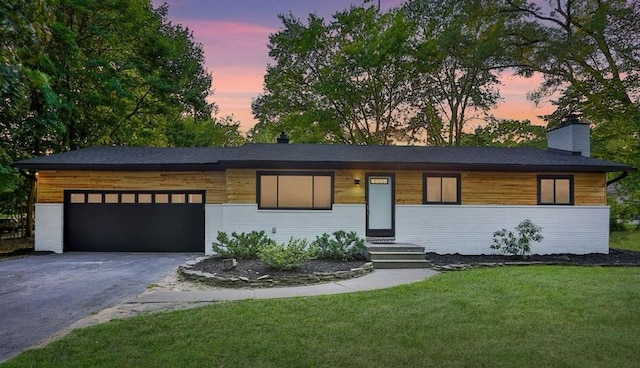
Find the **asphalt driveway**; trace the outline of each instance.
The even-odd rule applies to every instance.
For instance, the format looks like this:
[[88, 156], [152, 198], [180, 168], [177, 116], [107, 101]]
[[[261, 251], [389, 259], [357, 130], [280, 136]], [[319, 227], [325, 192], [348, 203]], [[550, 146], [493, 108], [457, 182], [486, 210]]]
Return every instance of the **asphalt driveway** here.
[[24, 257], [0, 262], [0, 362], [5, 360], [32, 346], [36, 345], [82, 318], [90, 314], [120, 303], [143, 292], [148, 285], [157, 281], [179, 265], [198, 256], [193, 254], [133, 253], [67, 253]]

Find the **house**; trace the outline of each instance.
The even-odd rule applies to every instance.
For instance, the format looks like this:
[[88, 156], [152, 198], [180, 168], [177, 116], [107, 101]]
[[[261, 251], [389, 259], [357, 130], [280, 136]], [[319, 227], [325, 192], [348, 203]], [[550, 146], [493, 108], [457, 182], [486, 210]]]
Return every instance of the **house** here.
[[608, 252], [609, 208], [606, 204], [607, 172], [628, 172], [630, 166], [589, 157], [589, 125], [571, 119], [549, 132], [549, 149], [477, 147], [364, 146], [346, 145], [289, 144], [285, 138], [277, 144], [249, 144], [235, 148], [169, 148], [103, 147], [89, 148], [16, 162], [15, 167], [37, 172], [36, 250], [58, 251], [213, 252], [210, 246], [219, 232], [263, 230], [276, 241], [286, 241], [292, 237], [314, 239], [316, 235], [340, 230], [353, 231], [371, 240], [406, 242], [424, 246], [427, 251], [442, 253], [489, 254], [493, 231], [503, 228], [511, 229], [527, 217], [542, 228], [543, 242], [534, 246], [534, 254]]

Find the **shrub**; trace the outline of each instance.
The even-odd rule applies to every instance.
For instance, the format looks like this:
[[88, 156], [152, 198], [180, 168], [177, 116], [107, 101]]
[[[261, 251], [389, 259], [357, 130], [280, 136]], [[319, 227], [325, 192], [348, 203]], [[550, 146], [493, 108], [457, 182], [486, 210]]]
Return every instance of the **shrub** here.
[[347, 232], [340, 230], [333, 233], [333, 238], [328, 234], [325, 233], [316, 237], [316, 239], [313, 243], [314, 246], [318, 248], [318, 255], [320, 258], [339, 259], [346, 261], [353, 259], [360, 255], [364, 246], [364, 239], [360, 238], [355, 232]]
[[277, 270], [292, 270], [313, 259], [316, 258], [317, 250], [315, 246], [308, 246], [308, 242], [304, 239], [294, 239], [292, 237], [288, 243], [280, 243], [280, 244], [273, 242], [262, 247], [258, 251], [258, 258], [267, 265]]
[[220, 257], [243, 259], [256, 258], [259, 250], [268, 245], [276, 243], [273, 240], [267, 237], [264, 231], [253, 231], [247, 234], [243, 233], [239, 234], [232, 231], [231, 238], [224, 232], [219, 231], [217, 238], [218, 243], [214, 242], [212, 245], [213, 251], [217, 253]]
[[514, 255], [519, 255], [525, 258], [531, 253], [531, 248], [530, 244], [532, 241], [539, 242], [543, 240], [541, 233], [542, 228], [536, 225], [530, 219], [524, 219], [516, 228], [519, 237], [515, 237], [514, 233], [504, 228], [493, 233], [493, 244], [489, 247], [492, 249], [500, 250], [504, 253]]

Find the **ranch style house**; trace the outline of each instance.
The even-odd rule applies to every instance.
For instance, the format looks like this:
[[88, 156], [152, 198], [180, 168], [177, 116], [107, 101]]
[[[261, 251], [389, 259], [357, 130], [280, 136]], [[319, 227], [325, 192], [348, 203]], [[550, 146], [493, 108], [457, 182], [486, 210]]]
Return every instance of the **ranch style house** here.
[[[572, 117], [558, 127], [548, 131], [548, 149], [480, 147], [368, 146], [348, 145], [290, 144], [284, 138], [273, 144], [249, 144], [231, 148], [178, 148], [94, 147], [14, 162], [16, 168], [37, 173], [37, 191], [35, 245], [37, 251], [194, 252], [210, 254], [218, 231], [233, 232], [263, 230], [275, 241], [286, 242], [292, 237], [313, 240], [318, 235], [338, 230], [353, 231], [370, 241], [409, 243], [421, 246], [429, 253], [491, 254], [492, 233], [502, 228], [512, 229], [527, 218], [542, 228], [543, 242], [533, 245], [533, 254], [573, 253], [608, 253], [609, 211], [606, 200], [607, 185], [623, 177], [633, 167], [590, 157], [590, 126]], [[620, 173], [607, 183], [607, 172]]]

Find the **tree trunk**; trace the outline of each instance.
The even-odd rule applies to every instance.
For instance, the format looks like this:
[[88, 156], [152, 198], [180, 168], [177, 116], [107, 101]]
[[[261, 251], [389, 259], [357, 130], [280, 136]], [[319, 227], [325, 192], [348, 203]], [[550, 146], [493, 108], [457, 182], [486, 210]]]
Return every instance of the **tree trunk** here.
[[30, 180], [30, 187], [27, 206], [27, 221], [25, 232], [25, 237], [33, 237], [34, 213], [34, 208], [36, 193], [36, 175], [26, 175]]

